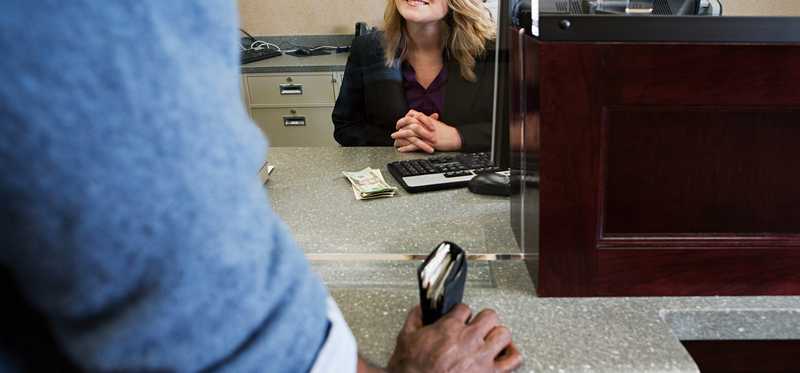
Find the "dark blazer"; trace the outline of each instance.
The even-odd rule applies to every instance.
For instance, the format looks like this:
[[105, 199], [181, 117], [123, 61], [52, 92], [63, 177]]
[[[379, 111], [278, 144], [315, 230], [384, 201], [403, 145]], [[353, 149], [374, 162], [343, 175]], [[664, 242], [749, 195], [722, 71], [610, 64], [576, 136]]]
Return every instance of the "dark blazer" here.
[[[392, 146], [394, 141], [389, 137], [395, 130], [396, 122], [408, 112], [400, 67], [386, 67], [382, 42], [382, 34], [376, 32], [356, 38], [353, 42], [344, 75], [339, 95], [332, 115], [335, 139], [343, 146]], [[462, 139], [462, 152], [486, 151], [490, 148], [492, 127], [495, 49], [493, 41], [485, 54], [477, 59], [475, 68], [476, 82], [468, 82], [461, 76], [459, 64], [451, 57], [447, 62], [448, 80], [445, 86], [444, 108], [439, 120], [458, 129]]]

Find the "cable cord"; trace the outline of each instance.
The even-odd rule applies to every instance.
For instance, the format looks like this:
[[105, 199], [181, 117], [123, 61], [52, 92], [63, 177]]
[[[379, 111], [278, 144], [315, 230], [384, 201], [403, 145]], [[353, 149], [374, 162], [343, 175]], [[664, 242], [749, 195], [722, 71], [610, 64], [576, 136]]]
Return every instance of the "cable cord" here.
[[284, 53], [278, 45], [261, 40], [257, 39], [245, 30], [239, 27], [240, 32], [246, 35], [251, 42], [248, 47], [246, 47], [240, 43], [241, 51], [254, 50], [259, 50], [265, 47], [268, 49], [272, 49], [278, 52]]

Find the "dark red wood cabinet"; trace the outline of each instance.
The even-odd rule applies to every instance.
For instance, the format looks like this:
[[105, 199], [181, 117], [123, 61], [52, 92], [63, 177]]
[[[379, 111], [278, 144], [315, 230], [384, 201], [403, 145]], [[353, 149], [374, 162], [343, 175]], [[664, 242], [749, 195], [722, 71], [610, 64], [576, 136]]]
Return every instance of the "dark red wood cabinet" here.
[[797, 351], [800, 351], [800, 341], [792, 340], [720, 340], [718, 341], [682, 341], [683, 345], [697, 364], [701, 373], [795, 373], [800, 371], [800, 362], [797, 357]]
[[[521, 176], [531, 171], [534, 158], [541, 182], [535, 192], [517, 187], [512, 198], [512, 223], [520, 225], [529, 237], [522, 244], [526, 252], [538, 252], [539, 259], [532, 270], [540, 297], [601, 296], [796, 295], [800, 294], [800, 44], [626, 43], [541, 42], [528, 36], [512, 36], [512, 83], [511, 123], [512, 165]], [[523, 219], [522, 205], [539, 207], [538, 219]]]

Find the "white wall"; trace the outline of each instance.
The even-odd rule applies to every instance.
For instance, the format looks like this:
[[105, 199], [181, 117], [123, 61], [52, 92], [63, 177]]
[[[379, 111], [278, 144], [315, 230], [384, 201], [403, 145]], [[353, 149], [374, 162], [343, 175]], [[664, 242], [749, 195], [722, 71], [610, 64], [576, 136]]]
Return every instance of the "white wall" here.
[[[242, 27], [252, 34], [264, 36], [275, 35], [352, 34], [356, 21], [365, 21], [372, 26], [382, 24], [383, 12], [387, 0], [239, 0]], [[725, 15], [785, 15], [800, 16], [800, 0], [723, 0]], [[489, 0], [491, 4], [498, 0]]]

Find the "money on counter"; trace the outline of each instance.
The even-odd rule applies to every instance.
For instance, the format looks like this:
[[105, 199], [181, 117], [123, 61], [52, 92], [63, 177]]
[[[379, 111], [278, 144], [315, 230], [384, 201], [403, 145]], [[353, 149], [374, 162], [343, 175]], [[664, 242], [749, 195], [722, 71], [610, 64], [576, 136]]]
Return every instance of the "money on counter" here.
[[383, 177], [379, 169], [366, 168], [356, 172], [343, 172], [343, 175], [350, 181], [356, 200], [363, 200], [395, 196], [397, 189], [388, 184]]
[[274, 168], [274, 166], [273, 165], [269, 165], [268, 161], [265, 161], [258, 173], [261, 180], [262, 184], [266, 184], [269, 180], [269, 177]]

